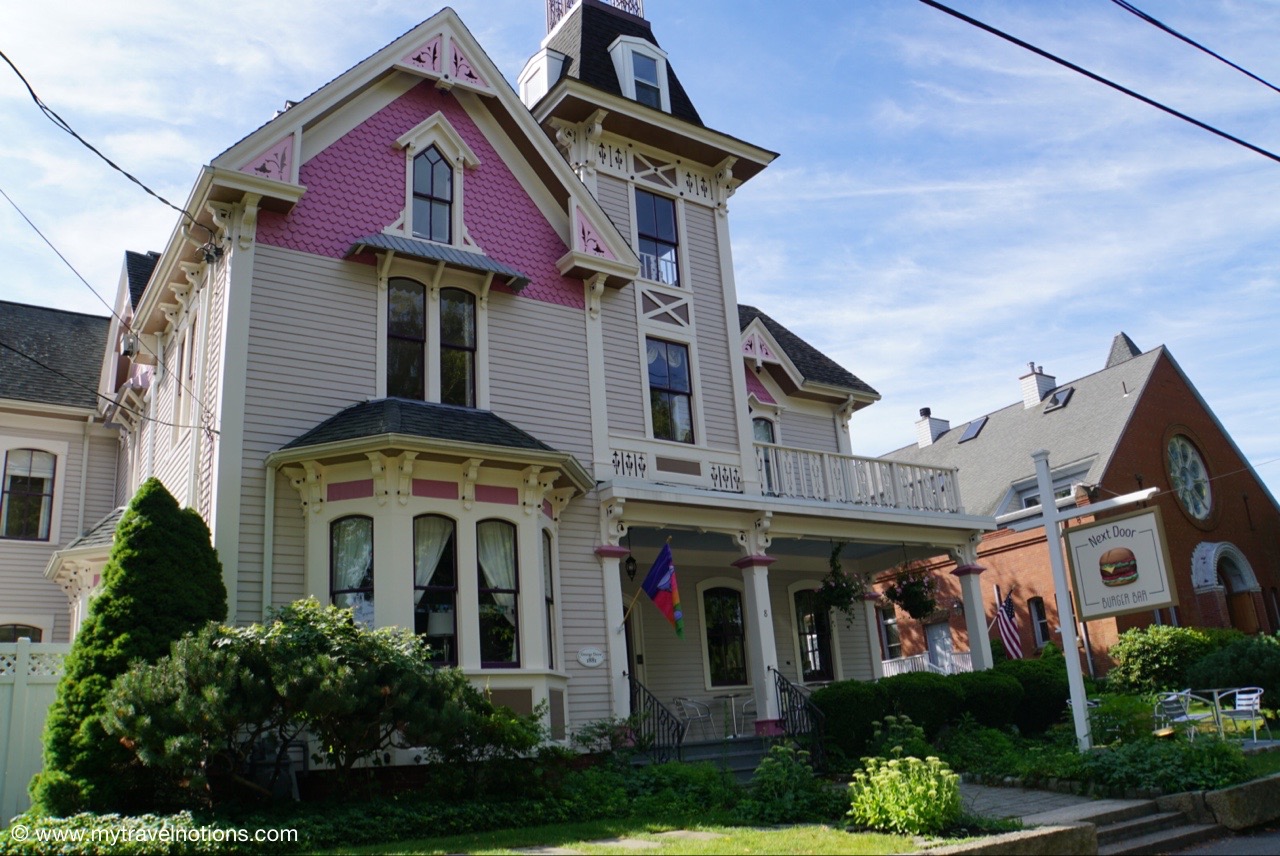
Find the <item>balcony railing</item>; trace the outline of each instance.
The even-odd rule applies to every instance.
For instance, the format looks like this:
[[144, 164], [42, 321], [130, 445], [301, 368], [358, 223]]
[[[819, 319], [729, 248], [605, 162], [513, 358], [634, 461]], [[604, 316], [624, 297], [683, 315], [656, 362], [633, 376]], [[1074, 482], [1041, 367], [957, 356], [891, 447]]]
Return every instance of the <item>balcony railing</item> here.
[[785, 447], [774, 444], [756, 443], [755, 448], [759, 475], [763, 490], [768, 495], [809, 499], [885, 508], [954, 513], [962, 513], [956, 469], [952, 468], [927, 467], [877, 459]]
[[971, 652], [950, 652], [931, 655], [926, 653], [882, 661], [883, 677], [890, 677], [911, 672], [931, 672], [939, 674], [953, 674], [973, 671]]

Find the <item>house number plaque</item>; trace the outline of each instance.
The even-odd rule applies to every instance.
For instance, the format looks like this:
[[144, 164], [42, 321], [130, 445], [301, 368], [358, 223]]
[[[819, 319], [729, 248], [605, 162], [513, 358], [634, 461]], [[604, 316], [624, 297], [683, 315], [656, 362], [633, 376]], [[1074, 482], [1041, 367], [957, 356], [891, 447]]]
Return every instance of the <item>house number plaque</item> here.
[[577, 656], [579, 663], [585, 667], [594, 668], [601, 666], [605, 660], [605, 654], [601, 649], [594, 647], [584, 647], [578, 651]]

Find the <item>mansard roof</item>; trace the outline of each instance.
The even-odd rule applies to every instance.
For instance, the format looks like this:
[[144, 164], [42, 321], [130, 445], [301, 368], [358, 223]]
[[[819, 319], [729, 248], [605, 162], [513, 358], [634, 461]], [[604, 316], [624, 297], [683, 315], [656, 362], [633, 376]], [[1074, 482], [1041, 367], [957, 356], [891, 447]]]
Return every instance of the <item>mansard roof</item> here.
[[452, 405], [399, 398], [383, 398], [352, 405], [285, 445], [286, 450], [395, 434], [434, 440], [452, 441], [523, 450], [550, 452], [558, 451], [490, 411]]
[[[562, 77], [570, 77], [612, 95], [622, 96], [623, 92], [608, 49], [619, 36], [638, 38], [660, 47], [648, 21], [598, 0], [580, 0], [576, 7], [562, 20], [546, 43], [546, 47], [567, 56], [562, 71]], [[668, 90], [672, 115], [701, 127], [703, 123], [669, 61], [667, 65]]]
[[0, 342], [6, 347], [0, 348], [0, 398], [97, 410], [97, 391], [110, 318], [4, 301], [0, 301]]
[[738, 305], [740, 329], [744, 329], [758, 318], [763, 325], [805, 380], [878, 397], [878, 392], [781, 324], [757, 308], [747, 305]]
[[125, 255], [125, 265], [131, 306], [136, 308], [140, 298], [160, 257], [159, 252], [151, 251], [144, 253], [126, 250]]

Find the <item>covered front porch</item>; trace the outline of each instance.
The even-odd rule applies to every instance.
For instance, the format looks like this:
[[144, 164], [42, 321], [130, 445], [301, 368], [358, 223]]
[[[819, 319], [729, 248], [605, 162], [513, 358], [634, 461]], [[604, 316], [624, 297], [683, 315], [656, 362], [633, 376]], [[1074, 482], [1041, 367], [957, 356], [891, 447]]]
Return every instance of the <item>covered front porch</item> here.
[[[950, 553], [958, 559], [969, 637], [981, 642], [970, 655], [972, 669], [988, 668], [992, 663], [976, 569], [976, 537], [991, 521], [957, 512], [867, 508], [777, 497], [752, 498], [673, 488], [659, 489], [612, 485], [602, 490], [602, 541], [597, 550], [604, 574], [606, 617], [612, 637], [609, 652], [614, 716], [627, 717], [635, 704], [661, 705], [679, 719], [688, 740], [726, 739], [784, 732], [793, 709], [809, 692], [836, 680], [875, 680], [885, 675], [881, 618], [871, 584], [874, 575], [914, 560]], [[683, 639], [640, 588], [663, 544], [671, 544], [681, 604]], [[838, 544], [843, 572], [864, 580], [869, 593], [847, 612], [828, 609], [815, 595], [830, 570], [831, 553]]]

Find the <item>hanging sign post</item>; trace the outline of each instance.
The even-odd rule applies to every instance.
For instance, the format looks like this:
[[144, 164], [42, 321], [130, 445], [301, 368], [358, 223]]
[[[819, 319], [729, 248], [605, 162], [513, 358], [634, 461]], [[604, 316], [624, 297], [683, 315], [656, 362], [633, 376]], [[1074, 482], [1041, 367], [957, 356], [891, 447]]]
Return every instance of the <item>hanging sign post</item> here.
[[[1078, 650], [1077, 621], [1063, 556], [1061, 524], [1067, 520], [1095, 514], [1145, 500], [1157, 492], [1156, 487], [1084, 507], [1059, 511], [1055, 503], [1047, 450], [1040, 450], [1031, 454], [1035, 465], [1039, 495], [1044, 499], [1041, 505], [1059, 613], [1059, 623], [1063, 638], [1073, 720], [1079, 749], [1086, 752], [1092, 745], [1088, 719], [1087, 700]], [[1143, 602], [1141, 609], [1155, 609], [1151, 603]], [[1101, 527], [1114, 524], [1114, 519], [1095, 525]], [[1082, 614], [1083, 621], [1100, 615]], [[1161, 530], [1159, 542], [1163, 551], [1163, 534]], [[1088, 527], [1079, 527], [1078, 531], [1083, 531]], [[1163, 567], [1169, 567], [1166, 559]], [[1122, 567], [1121, 574], [1127, 574]]]

